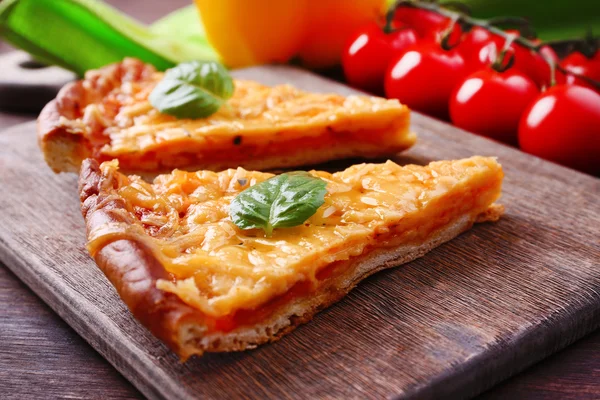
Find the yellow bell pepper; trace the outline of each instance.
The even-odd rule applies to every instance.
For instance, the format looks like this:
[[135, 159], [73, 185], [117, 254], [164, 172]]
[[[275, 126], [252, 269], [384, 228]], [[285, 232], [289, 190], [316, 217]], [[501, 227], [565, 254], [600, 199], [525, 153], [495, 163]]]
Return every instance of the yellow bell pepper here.
[[334, 66], [339, 63], [343, 48], [352, 33], [361, 26], [369, 22], [377, 20], [384, 15], [386, 2], [382, 0], [309, 0], [309, 15], [307, 19], [306, 34], [298, 55], [303, 64], [311, 68], [321, 68]]
[[385, 8], [385, 0], [199, 0], [195, 0], [209, 41], [218, 52], [226, 65], [233, 68], [259, 64], [285, 62], [297, 56], [306, 67], [321, 68], [336, 65], [340, 60], [342, 48], [349, 35], [360, 26], [381, 16]]

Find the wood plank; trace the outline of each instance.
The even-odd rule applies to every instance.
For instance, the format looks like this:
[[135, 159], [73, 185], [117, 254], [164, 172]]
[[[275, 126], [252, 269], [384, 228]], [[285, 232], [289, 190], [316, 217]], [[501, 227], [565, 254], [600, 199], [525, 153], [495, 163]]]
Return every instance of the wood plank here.
[[600, 368], [598, 367], [600, 360], [598, 356], [600, 352], [600, 330], [580, 340], [575, 344], [530, 368], [517, 376], [497, 386], [481, 395], [477, 400], [496, 400], [513, 399], [546, 400], [556, 399], [565, 400], [596, 400], [600, 398]]
[[[226, 397], [349, 397], [354, 398], [472, 396], [600, 326], [600, 202], [600, 180], [551, 164], [427, 118], [414, 114], [413, 128], [419, 135], [419, 144], [396, 161], [426, 163], [434, 159], [460, 158], [476, 154], [499, 156], [507, 175], [502, 203], [507, 206], [507, 215], [498, 224], [479, 226], [409, 265], [383, 272], [365, 281], [343, 301], [318, 315], [314, 320], [279, 342], [249, 352], [224, 355], [209, 355], [183, 364], [134, 320], [85, 251], [83, 227], [76, 196], [74, 175], [53, 175], [44, 164], [35, 145], [34, 124], [22, 125], [0, 135], [0, 186], [6, 188], [0, 202], [0, 258], [41, 297], [149, 398]], [[289, 82], [309, 90], [351, 93], [351, 89], [287, 67], [263, 67], [239, 71], [236, 75], [271, 83]]]
[[[78, 346], [78, 342], [84, 342], [69, 327], [65, 322], [56, 319], [55, 313], [35, 296], [4, 267], [0, 267], [0, 340], [2, 346], [0, 353], [0, 392], [4, 400], [13, 399], [82, 399], [99, 398], [99, 393], [106, 399], [127, 399], [142, 398], [129, 383], [96, 353], [84, 343]], [[104, 381], [96, 379], [97, 375], [104, 376]], [[75, 374], [73, 364], [79, 365]], [[65, 363], [64, 359], [70, 359], [72, 363]]]

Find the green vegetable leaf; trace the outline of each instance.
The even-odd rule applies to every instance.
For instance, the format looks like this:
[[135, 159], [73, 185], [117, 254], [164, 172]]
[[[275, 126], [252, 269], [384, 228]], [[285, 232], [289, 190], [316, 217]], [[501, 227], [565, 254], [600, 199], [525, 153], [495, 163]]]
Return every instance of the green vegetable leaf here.
[[180, 118], [204, 118], [214, 113], [233, 95], [234, 87], [233, 80], [223, 65], [216, 62], [191, 61], [180, 64], [166, 72], [164, 77], [157, 85], [149, 96], [150, 103], [161, 112]]
[[324, 202], [324, 197], [326, 193], [326, 182], [306, 172], [292, 172], [278, 175], [251, 187], [238, 194], [230, 204], [229, 214], [234, 224], [242, 229], [262, 228], [269, 238], [274, 228], [294, 227], [302, 224], [317, 211]]

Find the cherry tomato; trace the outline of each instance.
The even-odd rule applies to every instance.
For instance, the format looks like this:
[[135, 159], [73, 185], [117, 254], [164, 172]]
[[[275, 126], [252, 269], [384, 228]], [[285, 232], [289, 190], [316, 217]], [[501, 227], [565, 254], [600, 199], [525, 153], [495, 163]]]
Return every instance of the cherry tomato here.
[[417, 42], [417, 36], [414, 30], [409, 28], [401, 28], [387, 35], [375, 22], [363, 27], [352, 36], [344, 49], [342, 57], [342, 65], [346, 79], [353, 86], [374, 93], [382, 93], [385, 73], [391, 60], [394, 56]]
[[467, 67], [470, 72], [475, 72], [486, 68], [491, 66], [496, 60], [498, 56], [498, 45], [493, 41], [491, 41], [486, 44], [480, 47], [478, 52], [470, 57], [467, 63]]
[[[495, 62], [498, 56], [505, 46], [507, 39], [491, 33], [483, 28], [475, 27], [465, 37], [464, 41], [460, 44], [458, 50], [464, 55], [468, 68], [472, 73], [488, 67]], [[507, 51], [514, 56], [515, 51], [514, 47], [510, 46]], [[518, 35], [518, 31], [507, 31], [508, 34]]]
[[[462, 42], [463, 32], [459, 24], [453, 24], [451, 31], [447, 40], [448, 47], [452, 48], [456, 47]], [[431, 38], [441, 44], [443, 37], [447, 34], [448, 26], [441, 30], [434, 32]], [[429, 40], [426, 37], [425, 40]]]
[[529, 153], [590, 174], [600, 175], [600, 94], [588, 88], [574, 85], [555, 85], [543, 93], [530, 105], [521, 118], [518, 136], [519, 144], [522, 150]]
[[549, 87], [551, 80], [551, 69], [545, 58], [550, 59], [553, 63], [558, 63], [559, 60], [555, 52], [548, 46], [544, 46], [541, 48], [539, 54], [522, 46], [517, 43], [513, 43], [511, 46], [515, 52], [515, 61], [513, 67], [520, 70], [532, 78], [540, 88]]
[[516, 70], [509, 70], [501, 73], [489, 68], [470, 74], [454, 91], [450, 100], [450, 114], [452, 122], [459, 127], [469, 131], [489, 137], [493, 139], [513, 145], [517, 145], [517, 134], [520, 118], [525, 109], [537, 96], [540, 92], [534, 82], [520, 71]]
[[[481, 44], [480, 48], [490, 43], [494, 43], [495, 44], [497, 49], [500, 50], [504, 49], [508, 40], [508, 39], [502, 36], [496, 35], [498, 34], [489, 33], [490, 37], [488, 41]], [[505, 33], [512, 36], [516, 37], [520, 36], [520, 32], [517, 30], [506, 30]], [[511, 39], [511, 44], [513, 44], [513, 39]]]
[[419, 8], [409, 7], [398, 7], [394, 16], [394, 21], [410, 27], [414, 29], [420, 37], [425, 38], [435, 39], [437, 32], [441, 31], [448, 27], [451, 19], [431, 11]]
[[[589, 59], [579, 52], [573, 52], [563, 60], [560, 64], [566, 70], [579, 74], [596, 81], [600, 82], [600, 51], [597, 51], [593, 57]], [[592, 88], [596, 90], [596, 88], [584, 80], [572, 75], [568, 74], [565, 78], [567, 84], [575, 84]]]
[[494, 35], [485, 29], [480, 27], [473, 27], [469, 32], [465, 34], [457, 49], [463, 56], [467, 63], [473, 58], [478, 58], [478, 56], [480, 49], [488, 44], [492, 41]]
[[[559, 60], [555, 52], [548, 46], [543, 46], [538, 53], [527, 48], [513, 41], [506, 50], [514, 55], [514, 61], [513, 68], [517, 69], [529, 76], [540, 88], [549, 87], [551, 80], [551, 70], [549, 65], [545, 58], [549, 59], [556, 64]], [[470, 46], [471, 54], [466, 59], [472, 70], [477, 70], [494, 62], [496, 58], [506, 46], [506, 39], [491, 33], [489, 39], [486, 43], [482, 32], [474, 33], [479, 36], [481, 41], [479, 46]], [[555, 77], [558, 83], [562, 83], [564, 81], [559, 73], [555, 73]], [[519, 31], [508, 30], [505, 32], [519, 37]], [[462, 50], [463, 54], [470, 52], [468, 44]], [[531, 41], [536, 44], [541, 41], [538, 40]]]
[[386, 74], [385, 83], [385, 91], [388, 98], [397, 98], [401, 102], [418, 111], [443, 119], [448, 119], [448, 103], [453, 89], [466, 75], [465, 63], [463, 57], [455, 50], [444, 51], [437, 43], [428, 42], [415, 45], [392, 61]]

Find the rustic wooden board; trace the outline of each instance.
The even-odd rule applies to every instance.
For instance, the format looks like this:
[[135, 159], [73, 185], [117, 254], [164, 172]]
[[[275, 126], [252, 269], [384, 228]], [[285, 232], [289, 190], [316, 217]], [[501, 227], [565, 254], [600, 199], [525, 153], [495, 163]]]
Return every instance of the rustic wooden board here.
[[0, 110], [7, 110], [21, 112], [39, 112], [45, 104], [54, 98], [62, 86], [77, 77], [74, 73], [55, 66], [46, 66], [35, 61], [24, 51], [14, 51], [0, 55], [0, 65], [2, 65], [2, 74], [0, 74]]
[[[396, 159], [400, 162], [426, 163], [432, 160], [466, 157], [475, 154], [498, 156], [507, 171], [502, 201], [508, 212], [499, 223], [480, 225], [415, 262], [369, 277], [342, 301], [317, 316], [314, 320], [278, 342], [243, 353], [209, 355], [182, 363], [135, 321], [84, 249], [84, 229], [76, 193], [75, 175], [54, 175], [44, 164], [35, 144], [35, 124], [23, 124], [0, 134], [0, 259], [8, 266], [113, 365], [150, 398], [380, 398], [384, 397], [413, 398], [471, 397], [600, 326], [600, 180], [540, 160], [425, 117], [413, 115], [413, 129], [420, 135], [417, 146]], [[271, 84], [289, 82], [309, 90], [349, 93], [353, 90], [302, 71], [281, 67], [263, 67], [239, 71], [237, 75]]]

